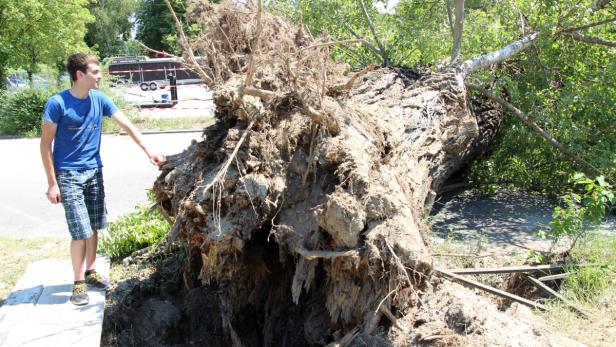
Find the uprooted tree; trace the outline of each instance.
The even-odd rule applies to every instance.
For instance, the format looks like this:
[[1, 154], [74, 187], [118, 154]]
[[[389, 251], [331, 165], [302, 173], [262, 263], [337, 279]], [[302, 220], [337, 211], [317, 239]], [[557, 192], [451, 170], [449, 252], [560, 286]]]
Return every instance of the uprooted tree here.
[[[170, 157], [154, 187], [160, 208], [175, 219], [169, 240], [182, 242], [188, 255], [183, 277], [186, 288], [205, 286], [212, 311], [227, 334], [217, 343], [230, 342], [236, 345], [287, 345], [423, 343], [455, 338], [464, 343], [464, 334], [475, 333], [488, 345], [524, 335], [525, 345], [551, 344], [549, 337], [534, 335], [528, 325], [520, 321], [505, 324], [501, 314], [462, 288], [435, 279], [427, 239], [426, 214], [447, 178], [486, 150], [498, 131], [503, 117], [502, 106], [513, 107], [479, 86], [471, 86], [480, 93], [472, 96], [464, 81], [471, 73], [486, 68], [531, 46], [539, 34], [534, 32], [501, 50], [459, 63], [459, 40], [453, 47], [450, 66], [439, 72], [392, 67], [374, 29], [375, 49], [382, 57], [384, 67], [369, 66], [353, 73], [346, 64], [330, 61], [330, 47], [346, 43], [327, 37], [314, 38], [301, 26], [293, 26], [263, 10], [260, 3], [241, 6], [228, 1], [218, 5], [195, 1], [189, 11], [190, 18], [204, 26], [204, 32], [189, 42], [181, 34], [180, 41], [188, 65], [200, 72], [213, 89], [217, 123], [205, 129], [203, 141], [194, 143], [181, 154]], [[456, 1], [453, 36], [458, 40], [462, 34], [463, 1]], [[530, 119], [525, 119], [539, 134], [543, 131]], [[367, 22], [372, 26], [364, 3], [360, 0]], [[570, 152], [570, 158], [588, 164]], [[555, 138], [553, 144], [567, 151]], [[370, 44], [364, 37], [355, 41]], [[494, 315], [488, 321], [485, 311]]]

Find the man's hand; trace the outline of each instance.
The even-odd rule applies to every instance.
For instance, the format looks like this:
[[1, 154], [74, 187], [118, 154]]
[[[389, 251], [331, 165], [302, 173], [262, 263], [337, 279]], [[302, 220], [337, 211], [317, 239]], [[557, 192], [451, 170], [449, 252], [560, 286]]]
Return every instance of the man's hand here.
[[151, 155], [150, 157], [150, 161], [153, 165], [160, 166], [164, 165], [167, 161], [166, 157], [163, 155], [158, 154], [156, 155]]
[[53, 185], [48, 188], [46, 195], [48, 199], [52, 204], [56, 204], [61, 202], [61, 194], [58, 185]]

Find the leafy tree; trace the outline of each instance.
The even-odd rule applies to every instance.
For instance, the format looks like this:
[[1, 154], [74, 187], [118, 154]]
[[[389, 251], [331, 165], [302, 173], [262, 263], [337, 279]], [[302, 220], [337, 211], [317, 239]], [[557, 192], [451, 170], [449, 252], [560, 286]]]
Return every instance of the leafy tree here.
[[[179, 46], [177, 42], [177, 31], [176, 26], [164, 0], [142, 0], [136, 12], [137, 32], [136, 39], [140, 41], [150, 48], [175, 54], [179, 52]], [[171, 0], [172, 6], [178, 18], [183, 18], [186, 11], [186, 0]]]
[[19, 1], [5, 0], [0, 0], [0, 79], [4, 82], [4, 75], [9, 67], [20, 67], [25, 69], [31, 79], [32, 74], [37, 71], [39, 63], [55, 64], [65, 58], [69, 54], [81, 50], [88, 50], [83, 41], [86, 25], [94, 19], [89, 13], [87, 6], [88, 0], [59, 1], [55, 0], [23, 0]]
[[97, 19], [88, 25], [85, 40], [89, 47], [97, 51], [100, 57], [104, 58], [125, 52], [126, 48], [126, 42], [130, 39], [130, 35], [133, 25], [131, 20], [139, 4], [139, 0], [98, 0], [89, 4], [90, 13]]

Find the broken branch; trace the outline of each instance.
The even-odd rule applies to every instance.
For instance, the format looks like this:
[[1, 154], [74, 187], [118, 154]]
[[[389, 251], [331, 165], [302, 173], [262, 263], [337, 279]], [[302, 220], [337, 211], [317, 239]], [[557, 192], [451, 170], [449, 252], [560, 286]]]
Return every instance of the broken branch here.
[[463, 76], [465, 76], [473, 72], [484, 69], [492, 65], [508, 58], [531, 46], [536, 40], [539, 34], [537, 33], [532, 33], [515, 42], [500, 49], [481, 56], [464, 61], [460, 66], [460, 70]]
[[384, 47], [381, 42], [378, 35], [375, 30], [369, 15], [366, 8], [365, 4], [363, 0], [360, 0], [360, 3], [363, 13], [368, 25], [371, 32], [379, 48], [380, 53], [383, 58], [383, 66], [389, 66], [391, 63], [389, 58], [386, 52]]
[[616, 41], [610, 41], [604, 40], [600, 38], [588, 36], [583, 35], [578, 32], [564, 32], [560, 35], [563, 35], [569, 37], [574, 40], [591, 44], [595, 44], [602, 45], [610, 47], [616, 47]]
[[517, 117], [530, 129], [548, 141], [549, 144], [578, 164], [591, 169], [598, 174], [603, 175], [601, 171], [585, 160], [579, 157], [558, 141], [549, 133], [538, 126], [530, 117], [514, 106], [501, 98], [491, 93], [481, 86], [470, 83], [466, 83], [466, 86], [479, 92], [490, 99], [502, 105], [505, 109], [513, 114]]
[[508, 293], [498, 289], [472, 280], [466, 279], [460, 276], [450, 272], [442, 270], [435, 269], [436, 272], [441, 274], [445, 278], [459, 283], [466, 286], [479, 289], [498, 296], [523, 304], [530, 307], [544, 311], [547, 310], [545, 306], [540, 304], [516, 295]]
[[557, 292], [540, 281], [532, 277], [528, 276], [527, 275], [527, 279], [534, 285], [538, 288], [547, 293], [557, 298], [562, 301], [573, 310], [577, 313], [585, 318], [589, 317], [588, 313], [577, 307]]
[[548, 271], [560, 271], [565, 267], [562, 265], [539, 265], [537, 266], [516, 266], [512, 267], [490, 268], [482, 268], [460, 269], [456, 269], [448, 270], [452, 273], [460, 275], [490, 274], [517, 273], [547, 272]]

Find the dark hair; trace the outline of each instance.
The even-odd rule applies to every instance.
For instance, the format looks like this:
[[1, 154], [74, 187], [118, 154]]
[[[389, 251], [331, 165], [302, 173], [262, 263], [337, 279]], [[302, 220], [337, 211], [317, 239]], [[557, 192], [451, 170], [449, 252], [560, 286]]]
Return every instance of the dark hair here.
[[89, 54], [83, 53], [77, 53], [68, 57], [66, 62], [66, 66], [67, 70], [70, 75], [72, 81], [76, 81], [77, 77], [77, 71], [86, 72], [87, 70], [88, 64], [92, 63], [99, 64], [98, 59], [94, 56]]

